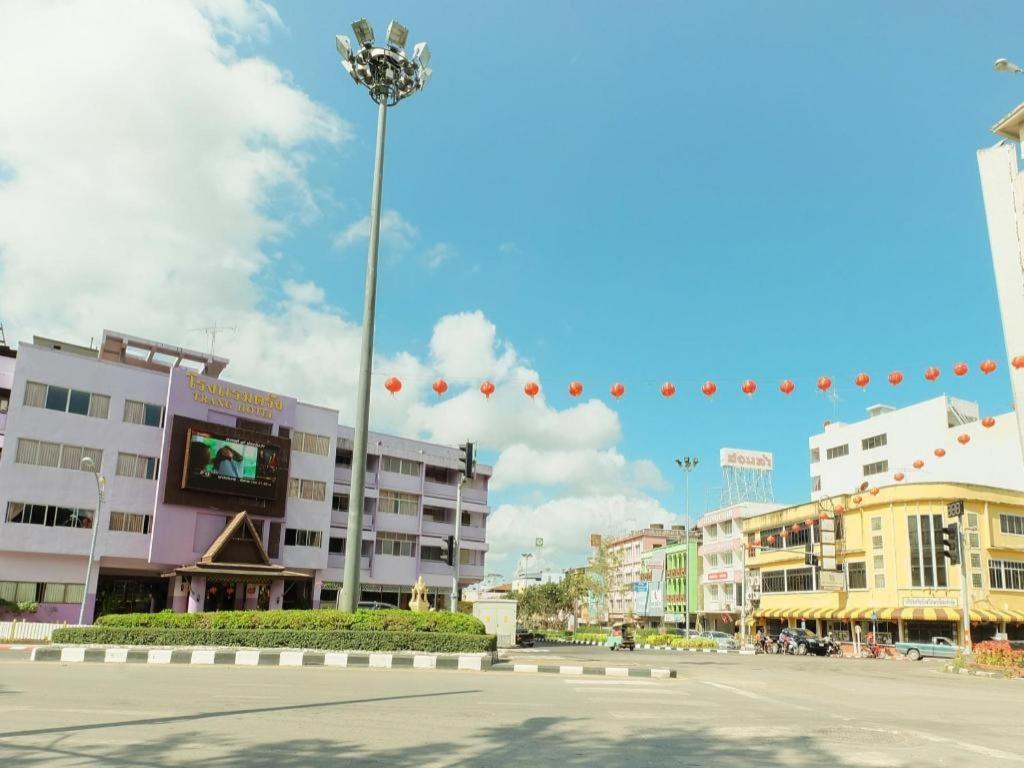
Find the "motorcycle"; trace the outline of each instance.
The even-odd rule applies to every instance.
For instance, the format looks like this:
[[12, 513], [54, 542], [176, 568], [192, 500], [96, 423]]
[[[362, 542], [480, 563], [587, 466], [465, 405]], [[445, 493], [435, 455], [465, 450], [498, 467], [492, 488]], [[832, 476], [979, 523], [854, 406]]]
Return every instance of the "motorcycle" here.
[[825, 655], [831, 657], [841, 657], [844, 655], [840, 645], [833, 638], [829, 637], [826, 640], [826, 651]]

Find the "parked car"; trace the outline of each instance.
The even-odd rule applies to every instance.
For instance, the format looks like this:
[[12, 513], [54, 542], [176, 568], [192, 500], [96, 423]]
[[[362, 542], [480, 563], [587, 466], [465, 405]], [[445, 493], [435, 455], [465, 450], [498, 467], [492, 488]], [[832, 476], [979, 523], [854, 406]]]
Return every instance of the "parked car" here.
[[793, 651], [798, 655], [825, 655], [829, 649], [826, 642], [812, 631], [801, 628], [785, 628], [780, 631], [777, 641], [781, 647], [792, 643]]
[[716, 643], [719, 649], [734, 650], [739, 647], [733, 636], [721, 631], [705, 631], [700, 633], [699, 637], [712, 640]]
[[533, 647], [535, 640], [533, 633], [521, 625], [517, 625], [515, 640], [516, 646], [525, 647]]
[[374, 601], [361, 601], [357, 603], [357, 609], [380, 610], [396, 610], [398, 607], [392, 604]]
[[940, 636], [932, 636], [929, 642], [895, 642], [895, 647], [898, 652], [902, 653], [912, 660], [918, 660], [925, 656], [945, 658], [955, 657], [959, 648], [953, 640]]

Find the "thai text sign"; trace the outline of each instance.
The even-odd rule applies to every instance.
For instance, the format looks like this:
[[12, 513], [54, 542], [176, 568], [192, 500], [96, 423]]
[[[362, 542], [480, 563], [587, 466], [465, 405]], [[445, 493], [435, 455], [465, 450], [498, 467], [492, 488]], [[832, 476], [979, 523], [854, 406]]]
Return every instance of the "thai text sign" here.
[[755, 451], [727, 448], [722, 448], [720, 454], [720, 466], [725, 467], [732, 467], [744, 469], [754, 469], [768, 471], [773, 470], [773, 454], [769, 452]]

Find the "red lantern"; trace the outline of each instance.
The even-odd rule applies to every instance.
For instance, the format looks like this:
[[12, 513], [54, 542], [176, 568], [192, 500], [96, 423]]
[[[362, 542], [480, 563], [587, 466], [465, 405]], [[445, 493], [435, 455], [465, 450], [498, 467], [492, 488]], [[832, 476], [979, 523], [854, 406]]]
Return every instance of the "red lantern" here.
[[702, 393], [709, 398], [713, 397], [717, 390], [717, 386], [714, 382], [709, 380], [704, 383], [701, 388]]
[[925, 370], [924, 377], [929, 381], [934, 381], [940, 376], [940, 372], [938, 368], [934, 367], [930, 367]]
[[780, 536], [784, 539], [788, 537], [789, 533], [787, 528], [783, 527], [781, 531], [780, 532]]
[[539, 385], [535, 382], [530, 381], [524, 385], [523, 390], [526, 395], [532, 399], [536, 397], [540, 390]]
[[814, 521], [812, 518], [808, 518], [804, 520], [805, 527], [809, 528], [813, 526]]
[[827, 376], [823, 376], [818, 379], [817, 384], [818, 389], [824, 393], [830, 389], [832, 384], [832, 380]]
[[945, 456], [946, 455], [946, 451], [942, 448], [937, 448], [934, 452], [935, 456], [940, 458]]
[[997, 365], [995, 361], [990, 359], [987, 359], [980, 364], [980, 370], [985, 374], [990, 374], [997, 369]]
[[791, 527], [792, 533], [796, 533], [800, 531], [800, 527], [799, 523], [794, 523]]
[[573, 397], [579, 397], [582, 393], [584, 388], [581, 382], [577, 381], [571, 381], [568, 387], [569, 394]]
[[900, 384], [903, 380], [903, 374], [899, 371], [893, 371], [888, 375], [888, 380], [891, 385], [896, 386]]
[[823, 521], [828, 519], [829, 515], [825, 512], [823, 512], [819, 515], [819, 519]]
[[857, 496], [854, 496], [852, 500], [853, 500], [854, 504], [859, 505], [862, 501], [862, 497], [859, 495], [855, 495]]
[[787, 379], [781, 382], [779, 386], [780, 391], [787, 396], [791, 394], [795, 390], [795, 385], [793, 381]]
[[870, 488], [869, 493], [874, 496], [878, 494], [879, 492], [879, 488], [875, 487], [871, 487], [873, 488]]
[[996, 422], [995, 418], [991, 417], [985, 417], [981, 422], [984, 428], [990, 428], [994, 426]]
[[622, 397], [625, 392], [625, 388], [623, 384], [616, 382], [611, 386], [610, 391], [611, 395], [617, 399]]
[[964, 433], [958, 436], [957, 440], [961, 445], [965, 445], [970, 442], [971, 438], [969, 434]]
[[1024, 355], [1020, 355], [1013, 357], [1011, 363], [1014, 369], [1020, 369], [1024, 368]]
[[743, 382], [741, 386], [742, 391], [749, 396], [751, 396], [756, 392], [757, 386], [755, 381], [748, 379]]
[[843, 514], [845, 511], [845, 506], [841, 504], [835, 506], [834, 510], [836, 514]]
[[867, 373], [861, 372], [856, 376], [855, 380], [855, 384], [862, 389], [866, 388], [870, 381], [870, 377]]
[[918, 470], [924, 467], [924, 461], [919, 459], [913, 462], [913, 467]]
[[390, 394], [394, 395], [402, 389], [402, 381], [396, 377], [389, 377], [385, 382], [385, 387]]
[[768, 545], [770, 546], [775, 544], [776, 540], [776, 536], [774, 535], [769, 535], [767, 538]]
[[905, 477], [904, 473], [900, 472], [896, 472], [894, 475], [894, 479], [898, 482], [899, 482], [903, 481]]
[[447, 382], [443, 379], [438, 379], [433, 383], [432, 388], [439, 397], [443, 395], [447, 391], [448, 387]]
[[953, 368], [955, 375], [959, 376], [963, 376], [967, 373], [969, 369], [968, 365], [964, 362], [960, 362], [955, 364]]
[[670, 398], [676, 393], [676, 387], [670, 382], [665, 382], [661, 387], [661, 393], [663, 397]]
[[486, 381], [481, 384], [480, 389], [481, 393], [488, 399], [494, 393], [495, 389], [495, 385], [490, 381]]

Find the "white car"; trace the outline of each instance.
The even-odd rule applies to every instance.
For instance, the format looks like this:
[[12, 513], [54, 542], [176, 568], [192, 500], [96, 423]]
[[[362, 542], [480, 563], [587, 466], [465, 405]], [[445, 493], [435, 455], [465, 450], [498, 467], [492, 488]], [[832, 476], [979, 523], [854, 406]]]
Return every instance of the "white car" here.
[[717, 645], [719, 649], [734, 650], [739, 647], [733, 637], [724, 632], [718, 631], [705, 631], [700, 634], [700, 637], [713, 640]]

